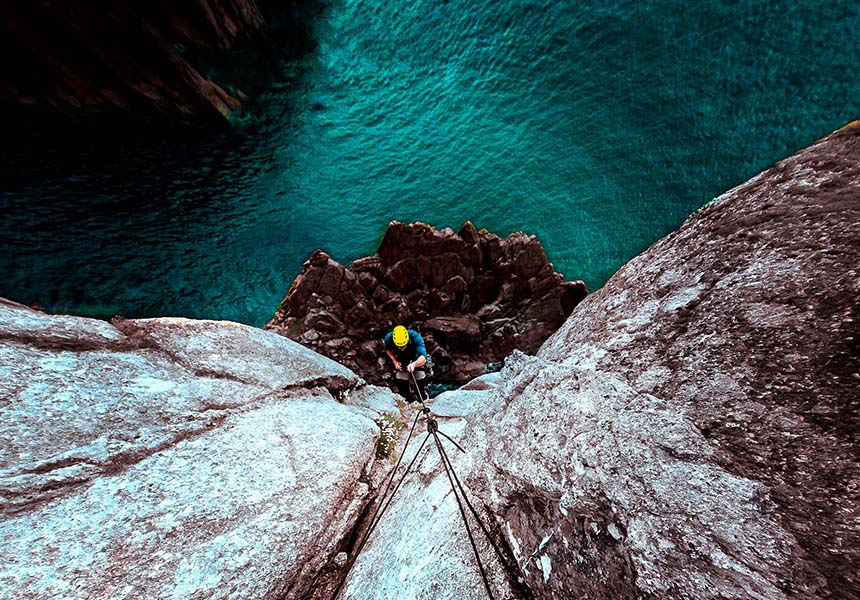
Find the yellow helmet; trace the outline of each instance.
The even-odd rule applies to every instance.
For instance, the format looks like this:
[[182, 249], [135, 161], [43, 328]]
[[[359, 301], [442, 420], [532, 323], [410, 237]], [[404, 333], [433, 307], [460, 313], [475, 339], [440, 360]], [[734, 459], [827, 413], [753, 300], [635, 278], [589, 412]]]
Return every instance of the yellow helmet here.
[[409, 342], [409, 334], [407, 330], [404, 326], [400, 325], [394, 328], [392, 336], [395, 346], [402, 348], [406, 346]]

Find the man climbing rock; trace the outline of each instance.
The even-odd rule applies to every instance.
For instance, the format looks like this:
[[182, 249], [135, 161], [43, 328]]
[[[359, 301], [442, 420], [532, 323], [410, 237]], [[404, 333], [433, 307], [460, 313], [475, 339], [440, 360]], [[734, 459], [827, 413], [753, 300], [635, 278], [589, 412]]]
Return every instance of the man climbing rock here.
[[[421, 335], [417, 331], [398, 325], [384, 337], [385, 350], [396, 371], [395, 378], [399, 392], [407, 401], [414, 402], [427, 397], [425, 383], [430, 365], [424, 341]], [[419, 387], [420, 398], [410, 388], [411, 378], [410, 373], [414, 374], [415, 380]]]

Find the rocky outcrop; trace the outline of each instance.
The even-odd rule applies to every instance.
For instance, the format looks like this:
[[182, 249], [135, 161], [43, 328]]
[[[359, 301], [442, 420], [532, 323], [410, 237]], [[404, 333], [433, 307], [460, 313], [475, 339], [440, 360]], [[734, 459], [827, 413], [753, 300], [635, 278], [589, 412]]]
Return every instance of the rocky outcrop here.
[[533, 351], [550, 336], [588, 292], [582, 281], [565, 282], [548, 261], [542, 246], [534, 237], [517, 232], [503, 239], [465, 222], [458, 234], [449, 228], [438, 230], [422, 223], [408, 224], [391, 222], [376, 254], [343, 266], [321, 251], [316, 251], [305, 264], [274, 317], [265, 327], [291, 338], [354, 369], [370, 381], [381, 382], [390, 368], [384, 358], [382, 337], [398, 323], [417, 329], [424, 336], [436, 367], [437, 379], [459, 383], [484, 372], [488, 363], [500, 361], [514, 350]]
[[43, 0], [11, 0], [0, 7], [0, 49], [5, 57], [16, 57], [5, 61], [0, 82], [0, 102], [22, 114], [37, 114], [45, 117], [60, 114], [79, 119], [95, 114], [121, 115], [189, 123], [226, 123], [226, 118], [241, 105], [242, 92], [217, 83], [201, 73], [198, 58], [228, 50], [241, 41], [258, 35], [265, 19], [254, 0], [200, 0], [175, 6], [163, 3], [133, 3], [126, 0], [112, 0], [100, 3], [60, 3]]
[[[860, 406], [857, 392], [860, 381], [860, 123], [855, 123], [776, 165], [697, 212], [683, 226], [622, 268], [605, 286], [587, 298], [533, 358], [518, 353], [509, 358], [497, 382], [441, 395], [435, 401], [444, 406], [467, 406], [463, 425], [447, 424], [468, 453], [451, 457], [477, 505], [487, 512], [518, 559], [519, 570], [534, 598], [651, 599], [860, 599]], [[400, 589], [404, 599], [481, 598], [481, 584], [447, 486], [429, 458], [393, 505], [354, 567], [343, 598], [383, 598]], [[509, 580], [493, 571], [497, 597], [512, 597]], [[485, 543], [482, 551], [492, 566], [492, 554]]]
[[303, 598], [342, 540], [350, 535], [366, 504], [379, 469], [389, 463], [376, 460], [377, 427], [372, 408], [396, 411], [391, 392], [367, 385], [347, 369], [281, 336], [234, 323], [161, 318], [110, 323], [74, 317], [48, 316], [5, 301], [0, 302], [0, 598], [167, 598], [294, 599]]

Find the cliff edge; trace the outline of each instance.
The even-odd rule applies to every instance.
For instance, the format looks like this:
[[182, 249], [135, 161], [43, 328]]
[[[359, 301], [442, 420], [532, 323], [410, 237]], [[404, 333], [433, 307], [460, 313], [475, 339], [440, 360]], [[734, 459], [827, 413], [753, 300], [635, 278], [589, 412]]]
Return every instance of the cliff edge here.
[[241, 106], [245, 93], [235, 87], [237, 83], [247, 84], [252, 80], [213, 66], [222, 64], [229, 51], [250, 40], [263, 44], [266, 15], [256, 0], [198, 0], [182, 3], [135, 3], [124, 0], [109, 0], [97, 3], [50, 2], [46, 0], [10, 0], [0, 5], [0, 51], [7, 59], [0, 68], [0, 105], [14, 117], [9, 126], [19, 126], [14, 119], [24, 118], [30, 128], [47, 123], [65, 124], [109, 118], [126, 121], [134, 119], [144, 122], [193, 125], [199, 127], [225, 126], [230, 115]]

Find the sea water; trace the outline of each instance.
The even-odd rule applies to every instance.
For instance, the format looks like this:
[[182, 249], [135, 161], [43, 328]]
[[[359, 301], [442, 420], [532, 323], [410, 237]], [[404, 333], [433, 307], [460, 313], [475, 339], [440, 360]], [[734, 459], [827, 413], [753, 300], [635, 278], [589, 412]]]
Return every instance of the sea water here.
[[596, 289], [629, 259], [680, 225], [689, 214], [719, 194], [860, 115], [860, 9], [855, 2], [728, 2], [491, 0], [331, 0], [313, 27], [319, 46], [298, 64], [284, 64], [284, 77], [263, 102], [263, 124], [252, 130], [200, 140], [120, 141], [106, 150], [104, 141], [75, 140], [73, 155], [43, 161], [39, 155], [0, 183], [0, 295], [55, 310], [107, 316], [117, 313], [131, 317], [165, 315], [228, 319], [259, 325], [269, 319], [310, 252], [321, 247], [342, 263], [373, 252], [391, 219], [458, 228], [465, 219], [502, 235], [519, 230], [538, 235], [557, 270]]

